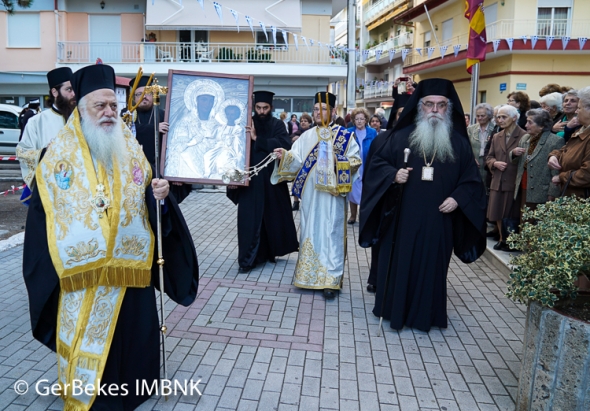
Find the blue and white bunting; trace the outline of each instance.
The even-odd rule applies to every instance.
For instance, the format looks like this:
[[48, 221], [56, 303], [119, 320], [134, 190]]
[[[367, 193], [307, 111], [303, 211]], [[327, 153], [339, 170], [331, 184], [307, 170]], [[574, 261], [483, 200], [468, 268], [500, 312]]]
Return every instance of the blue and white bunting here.
[[514, 38], [507, 38], [506, 41], [510, 50], [512, 51], [513, 48]]
[[239, 34], [240, 31], [239, 20], [239, 16], [237, 12], [235, 10], [231, 9], [230, 8], [230, 12], [233, 16], [236, 22], [237, 30]]
[[363, 49], [362, 59], [363, 64], [367, 59], [369, 55], [369, 51], [370, 50], [366, 49], [364, 51]]
[[522, 40], [525, 45], [527, 44], [528, 37], [529, 36], [525, 35], [521, 37]]
[[447, 44], [439, 47], [441, 58], [441, 59], [444, 58], [445, 55], [448, 48]]
[[298, 35], [294, 33], [292, 33], [295, 46], [297, 51], [298, 51]]
[[390, 49], [389, 52], [389, 62], [391, 63], [395, 55], [396, 51], [394, 49]]
[[549, 50], [553, 41], [555, 38], [555, 36], [547, 36], [546, 39], [546, 46], [547, 50]]
[[268, 37], [265, 24], [263, 23], [265, 22], [259, 21], [259, 24], [263, 31], [265, 35], [266, 40], [268, 43]]
[[250, 28], [254, 38], [255, 40], [255, 34], [252, 22], [252, 18], [250, 16], [246, 15], [244, 17], [248, 24]]
[[313, 39], [309, 39], [309, 43], [312, 48], [314, 45], [314, 40]]
[[[197, 0], [198, 2], [201, 6], [202, 10], [204, 10], [204, 0]], [[152, 3], [153, 5], [153, 2]]]
[[532, 37], [531, 35], [531, 43], [532, 49], [534, 49], [536, 45], [538, 40], [538, 36], [537, 35], [533, 35]]
[[309, 45], [306, 38], [307, 37], [301, 36], [301, 38], [307, 49], [309, 52]]
[[213, 4], [214, 7], [221, 21], [221, 22], [223, 26], [223, 18], [222, 7], [219, 3], [214, 1]]
[[405, 48], [401, 50], [402, 63], [403, 62], [405, 62], [407, 56], [410, 50], [411, 49], [407, 49]]
[[497, 39], [495, 40], [493, 40], [493, 47], [494, 53], [497, 53], [498, 48], [501, 41], [502, 40]]
[[270, 27], [272, 34], [274, 47], [276, 48], [277, 44], [276, 33], [277, 35], [277, 28], [274, 26], [270, 26]]
[[281, 30], [282, 36], [284, 40], [286, 48], [288, 48], [289, 45], [288, 40], [288, 36], [287, 31], [283, 30]]
[[561, 38], [562, 42], [562, 47], [564, 51], [566, 49], [569, 42], [570, 38], [569, 36], [564, 36]]
[[460, 52], [461, 46], [459, 43], [458, 45], [454, 45], [453, 47], [454, 57], [457, 57], [459, 52]]
[[375, 51], [376, 62], [379, 62], [380, 59], [383, 52], [384, 51], [380, 49]]
[[584, 47], [587, 41], [587, 37], [580, 37], [579, 39], [578, 37], [579, 45], [580, 50], [582, 50]]
[[421, 57], [422, 55], [422, 48], [415, 48], [415, 50]]
[[435, 49], [434, 47], [428, 47], [427, 52], [428, 58], [430, 59]]

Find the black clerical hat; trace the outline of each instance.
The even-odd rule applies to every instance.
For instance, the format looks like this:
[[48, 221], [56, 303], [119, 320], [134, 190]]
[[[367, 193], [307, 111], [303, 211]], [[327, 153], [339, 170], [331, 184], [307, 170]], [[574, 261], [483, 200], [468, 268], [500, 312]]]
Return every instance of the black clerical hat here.
[[[143, 76], [139, 79], [138, 83], [137, 88], [144, 87], [146, 87], [148, 83], [150, 76]], [[133, 88], [135, 83], [135, 79], [132, 79], [129, 84], [130, 89], [132, 89]]]
[[404, 106], [404, 111], [402, 112], [398, 121], [393, 130], [400, 130], [414, 123], [418, 110], [418, 105], [423, 97], [434, 95], [447, 97], [453, 104], [452, 115], [453, 129], [460, 134], [467, 137], [467, 133], [462, 105], [455, 88], [453, 84], [450, 80], [438, 78], [433, 78], [420, 81], [418, 85]]
[[275, 94], [275, 93], [268, 91], [256, 91], [252, 94], [254, 94], [254, 104], [259, 103], [266, 103], [272, 106], [273, 104], [273, 98]]
[[115, 74], [114, 69], [110, 66], [102, 64], [97, 65], [92, 65], [84, 67], [73, 74], [71, 80], [72, 87], [78, 101], [83, 97], [89, 93], [101, 89], [108, 89], [115, 90]]
[[329, 106], [332, 108], [334, 108], [336, 104], [336, 97], [334, 94], [327, 92], [317, 92], [314, 98], [314, 104], [320, 103], [324, 103], [328, 102]]
[[72, 70], [68, 67], [62, 67], [49, 71], [47, 74], [48, 83], [50, 88], [55, 88], [61, 84], [71, 80], [72, 74]]

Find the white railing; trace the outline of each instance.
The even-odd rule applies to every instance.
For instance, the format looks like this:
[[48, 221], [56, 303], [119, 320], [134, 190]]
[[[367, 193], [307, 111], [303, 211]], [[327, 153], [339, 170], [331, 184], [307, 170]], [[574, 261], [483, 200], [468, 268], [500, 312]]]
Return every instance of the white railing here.
[[376, 61], [376, 56], [375, 52], [378, 50], [382, 51], [381, 59], [389, 59], [388, 51], [392, 49], [397, 50], [401, 48], [407, 48], [412, 46], [413, 34], [407, 32], [400, 35], [390, 39], [375, 46], [369, 49], [369, 55], [363, 64], [369, 64]]
[[278, 43], [276, 48], [272, 45], [261, 45], [242, 43], [210, 43], [206, 44], [184, 43], [166, 43], [162, 42], [148, 43], [104, 42], [58, 42], [58, 63], [94, 63], [99, 57], [105, 64], [118, 63], [163, 63], [186, 62], [226, 62], [259, 63], [312, 64], [333, 64], [342, 65], [346, 64], [347, 55], [337, 50], [331, 50], [323, 44], [321, 48], [317, 44], [307, 47], [300, 43], [297, 50], [293, 44], [287, 47]]
[[380, 0], [368, 9], [364, 14], [364, 24], [367, 25], [371, 23], [382, 15], [405, 3], [409, 3], [409, 0]]
[[[488, 44], [494, 40], [512, 38], [519, 41], [523, 36], [528, 36], [529, 40], [532, 35], [536, 35], [543, 39], [548, 36], [555, 36], [555, 40], [560, 42], [562, 36], [568, 36], [575, 40], [581, 37], [590, 37], [590, 20], [586, 21], [540, 20], [499, 20], [486, 26], [486, 32]], [[423, 48], [420, 55], [414, 49], [409, 53], [404, 63], [404, 67], [410, 66], [434, 59], [441, 58], [440, 48], [438, 44], [431, 42], [431, 46], [435, 49], [430, 58], [428, 56], [427, 49]], [[466, 50], [468, 42], [468, 35], [464, 34], [441, 42], [441, 46], [448, 46], [444, 57], [453, 56], [454, 51], [452, 46], [461, 45], [460, 50]], [[541, 50], [539, 46], [535, 48]]]
[[389, 82], [377, 82], [373, 85], [366, 85], [363, 91], [364, 99], [373, 98], [391, 97], [392, 91]]

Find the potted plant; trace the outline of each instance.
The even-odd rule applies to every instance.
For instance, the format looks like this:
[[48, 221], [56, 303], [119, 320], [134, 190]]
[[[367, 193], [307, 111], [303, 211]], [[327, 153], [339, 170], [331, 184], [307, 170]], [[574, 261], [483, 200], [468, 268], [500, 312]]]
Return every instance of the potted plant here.
[[564, 410], [587, 409], [590, 402], [587, 392], [590, 379], [590, 293], [578, 290], [574, 282], [582, 275], [590, 273], [590, 200], [573, 197], [563, 197], [540, 206], [533, 212], [527, 209], [522, 217], [525, 222], [518, 234], [511, 234], [508, 240], [511, 247], [524, 251], [521, 255], [513, 256], [510, 263], [514, 265], [508, 285], [507, 296], [513, 300], [528, 305], [523, 354], [517, 399], [516, 410], [530, 410], [547, 409]]
[[218, 57], [217, 57], [220, 62], [229, 61], [239, 61], [243, 58], [241, 54], [234, 54], [233, 50], [231, 48], [221, 47], [218, 52]]

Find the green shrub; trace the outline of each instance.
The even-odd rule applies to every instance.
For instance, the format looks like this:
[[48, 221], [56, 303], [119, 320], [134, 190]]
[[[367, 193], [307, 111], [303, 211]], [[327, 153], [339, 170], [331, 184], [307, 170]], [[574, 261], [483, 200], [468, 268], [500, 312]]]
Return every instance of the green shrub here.
[[581, 273], [587, 274], [590, 268], [590, 200], [573, 197], [563, 197], [541, 205], [533, 212], [526, 208], [523, 217], [524, 221], [533, 220], [534, 224], [527, 222], [521, 227], [520, 233], [509, 235], [508, 242], [511, 247], [522, 250], [523, 254], [512, 257], [511, 262], [514, 266], [508, 285], [506, 296], [515, 301], [527, 304], [535, 300], [544, 306], [553, 307], [558, 299], [575, 299], [577, 295], [577, 288], [573, 283]]

